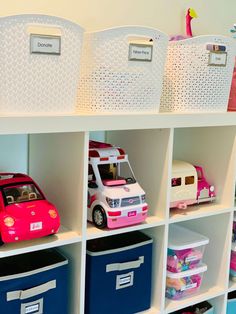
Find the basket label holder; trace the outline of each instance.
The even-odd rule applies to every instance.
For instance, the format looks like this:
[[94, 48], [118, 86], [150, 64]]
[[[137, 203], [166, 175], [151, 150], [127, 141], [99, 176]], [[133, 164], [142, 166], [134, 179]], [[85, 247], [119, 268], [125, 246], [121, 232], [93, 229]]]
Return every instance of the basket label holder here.
[[52, 35], [46, 35], [30, 34], [30, 53], [33, 54], [37, 54], [56, 55], [60, 55], [61, 53], [61, 38], [60, 36]]
[[129, 46], [129, 51], [128, 60], [131, 61], [136, 61], [151, 62], [152, 60], [153, 49], [153, 45], [148, 44], [130, 43]]

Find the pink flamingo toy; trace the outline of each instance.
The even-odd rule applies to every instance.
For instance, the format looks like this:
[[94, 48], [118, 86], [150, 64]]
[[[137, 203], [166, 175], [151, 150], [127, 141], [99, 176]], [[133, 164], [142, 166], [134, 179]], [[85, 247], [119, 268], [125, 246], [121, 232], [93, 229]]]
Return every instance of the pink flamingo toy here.
[[186, 39], [192, 37], [192, 31], [191, 22], [193, 18], [197, 18], [198, 17], [194, 9], [193, 8], [189, 8], [187, 11], [186, 16], [186, 35], [175, 35], [170, 37], [170, 41], [174, 41]]

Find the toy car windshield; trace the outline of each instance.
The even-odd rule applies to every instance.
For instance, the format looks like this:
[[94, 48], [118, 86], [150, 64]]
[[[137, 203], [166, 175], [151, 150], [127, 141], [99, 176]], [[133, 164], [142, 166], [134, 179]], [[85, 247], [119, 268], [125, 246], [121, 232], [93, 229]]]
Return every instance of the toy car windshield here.
[[136, 182], [136, 181], [133, 174], [128, 162], [121, 162], [119, 163], [104, 164], [98, 165], [99, 172], [103, 183], [105, 185], [113, 186], [111, 185], [118, 185], [131, 184]]
[[23, 184], [8, 186], [4, 188], [3, 187], [3, 192], [4, 198], [6, 202], [6, 205], [10, 205], [12, 204], [26, 202], [44, 199], [40, 192], [39, 191], [34, 184], [30, 183], [31, 184]]

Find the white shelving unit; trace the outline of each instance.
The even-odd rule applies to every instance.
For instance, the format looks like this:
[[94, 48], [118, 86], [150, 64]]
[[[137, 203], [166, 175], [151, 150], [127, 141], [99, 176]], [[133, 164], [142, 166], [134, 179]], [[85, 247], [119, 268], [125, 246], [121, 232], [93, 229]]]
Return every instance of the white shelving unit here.
[[[14, 255], [58, 246], [70, 259], [71, 314], [84, 314], [84, 297], [86, 254], [86, 240], [137, 230], [141, 230], [152, 237], [154, 241], [153, 252], [152, 308], [142, 313], [149, 314], [166, 314], [207, 299], [214, 304], [217, 314], [225, 314], [228, 292], [236, 290], [236, 284], [229, 281], [229, 269], [233, 213], [235, 209], [234, 196], [236, 177], [236, 113], [178, 114], [162, 114], [95, 115], [19, 116], [0, 116], [0, 136], [22, 134], [29, 134], [28, 146], [23, 143], [23, 148], [19, 145], [8, 149], [8, 154], [22, 154], [22, 148], [28, 156], [28, 172], [40, 186], [47, 196], [57, 207], [60, 213], [62, 226], [59, 233], [55, 236], [7, 245], [0, 247], [0, 257]], [[138, 181], [145, 190], [149, 207], [149, 217], [143, 224], [112, 230], [99, 230], [87, 221], [87, 168], [89, 131], [106, 131], [107, 141], [119, 145], [126, 150]], [[209, 237], [210, 241], [205, 250], [204, 261], [209, 267], [204, 276], [201, 290], [195, 295], [179, 301], [165, 300], [165, 286], [168, 232], [171, 223], [178, 223]], [[173, 157], [204, 166], [207, 178], [217, 187], [217, 198], [214, 203], [188, 207], [187, 210], [169, 210], [170, 192], [169, 185]], [[16, 161], [16, 167], [19, 172], [21, 167]]]

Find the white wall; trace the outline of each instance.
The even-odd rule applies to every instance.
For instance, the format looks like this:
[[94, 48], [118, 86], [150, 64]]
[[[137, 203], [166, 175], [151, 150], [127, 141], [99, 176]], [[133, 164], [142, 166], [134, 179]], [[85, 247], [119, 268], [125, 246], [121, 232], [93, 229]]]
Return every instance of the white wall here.
[[29, 0], [9, 0], [7, 1], [1, 1], [1, 15], [8, 15], [26, 13], [40, 13], [56, 15], [73, 20], [88, 30], [91, 30], [126, 24], [137, 24], [151, 26], [155, 27], [169, 34], [176, 34], [184, 31], [185, 25], [184, 17], [187, 7], [193, 7], [200, 17], [193, 21], [194, 34], [229, 34], [229, 29], [236, 20], [236, 0], [82, 0], [39, 0], [35, 1]]

